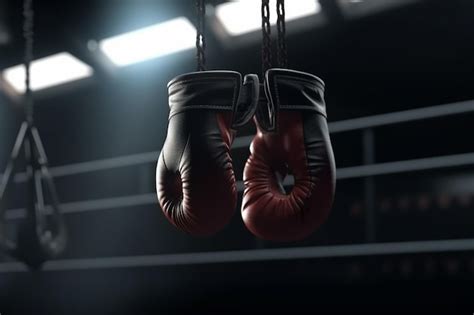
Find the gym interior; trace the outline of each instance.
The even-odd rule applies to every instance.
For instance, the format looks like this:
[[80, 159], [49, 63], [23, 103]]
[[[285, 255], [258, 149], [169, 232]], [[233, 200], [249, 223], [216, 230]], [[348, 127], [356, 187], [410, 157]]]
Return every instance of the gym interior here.
[[[0, 314], [136, 314], [371, 313], [415, 313], [472, 314], [474, 307], [474, 150], [471, 130], [474, 123], [474, 2], [469, 0], [238, 0], [176, 0], [72, 1], [0, 0], [0, 243]], [[234, 117], [247, 110], [238, 127], [227, 126], [228, 140], [219, 119], [216, 153], [192, 131], [215, 127], [217, 108], [194, 109], [193, 98], [212, 104], [226, 98], [225, 85], [233, 77], [240, 92], [226, 103]], [[278, 200], [288, 198], [310, 179], [308, 198], [295, 199], [295, 208], [281, 210], [283, 203], [262, 214], [274, 201], [264, 195], [278, 190]], [[177, 200], [160, 174], [162, 157], [181, 169], [172, 172], [181, 191]], [[291, 165], [281, 175], [273, 162], [281, 156], [279, 149], [267, 149], [277, 141], [303, 149], [289, 149], [280, 165]], [[320, 155], [322, 167], [291, 162], [306, 151]], [[315, 132], [315, 123], [321, 124], [323, 148], [316, 151], [304, 140]], [[226, 156], [225, 165], [217, 168], [206, 162], [215, 156]], [[268, 104], [268, 117], [276, 129], [260, 131]], [[285, 136], [285, 114], [294, 117], [298, 116]], [[324, 115], [304, 108], [312, 105], [325, 106]], [[181, 111], [170, 115], [170, 103], [181, 103]], [[230, 184], [220, 184], [222, 175], [231, 176]], [[182, 117], [181, 124], [172, 128], [173, 117]], [[284, 111], [291, 102], [301, 107]], [[180, 137], [188, 131], [186, 146]], [[223, 224], [219, 216], [230, 213]], [[181, 170], [185, 163], [192, 171]]]

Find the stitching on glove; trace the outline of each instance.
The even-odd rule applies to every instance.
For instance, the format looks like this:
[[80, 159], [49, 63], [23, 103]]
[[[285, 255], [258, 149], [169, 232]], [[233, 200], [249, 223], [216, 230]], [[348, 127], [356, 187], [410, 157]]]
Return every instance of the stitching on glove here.
[[168, 122], [173, 117], [188, 110], [197, 109], [210, 109], [223, 110], [227, 110], [231, 111], [233, 109], [227, 105], [193, 105], [181, 109], [181, 110], [173, 112], [174, 113], [169, 115]]
[[204, 77], [202, 78], [197, 78], [180, 81], [173, 82], [168, 88], [169, 89], [174, 86], [177, 85], [179, 86], [180, 85], [187, 83], [199, 81], [219, 80], [226, 80], [237, 81], [236, 78], [220, 77]]
[[[296, 78], [291, 76], [285, 75], [274, 75], [274, 83], [275, 93], [276, 95], [279, 108], [284, 109], [298, 109], [309, 110], [307, 109], [314, 111], [324, 117], [327, 118], [327, 114], [322, 112], [316, 107], [308, 105], [281, 105], [280, 100], [278, 89], [277, 81], [281, 78], [296, 81], [313, 84], [315, 82], [314, 81], [308, 79], [300, 78]], [[324, 84], [318, 81], [316, 81], [318, 84], [319, 82], [318, 87], [320, 87], [323, 91], [324, 93], [324, 88], [325, 88]]]

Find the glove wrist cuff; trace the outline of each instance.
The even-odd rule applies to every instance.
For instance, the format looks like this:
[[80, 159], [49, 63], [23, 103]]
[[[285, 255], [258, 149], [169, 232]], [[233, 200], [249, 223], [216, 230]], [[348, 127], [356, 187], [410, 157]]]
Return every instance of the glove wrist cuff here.
[[318, 77], [308, 73], [292, 70], [274, 68], [267, 71], [265, 75], [265, 90], [269, 101], [273, 103], [277, 110], [308, 110], [315, 111], [326, 117], [326, 108], [324, 100], [324, 90], [325, 86], [323, 81]]
[[278, 130], [278, 117], [280, 111], [312, 111], [326, 117], [326, 108], [324, 98], [324, 83], [320, 78], [308, 73], [287, 69], [271, 68], [265, 74], [265, 79], [263, 84], [263, 88], [266, 98], [261, 97], [258, 106], [256, 114], [258, 123], [262, 130], [266, 132], [272, 132]]
[[170, 110], [170, 117], [183, 111], [193, 109], [213, 110], [222, 111], [234, 111], [239, 97], [242, 78], [240, 73], [232, 71], [204, 71], [202, 72], [194, 72], [181, 75], [175, 78], [168, 83], [169, 102]]
[[230, 111], [233, 113], [233, 127], [240, 127], [250, 120], [255, 110], [258, 97], [258, 76], [252, 74], [246, 75], [243, 82], [241, 74], [233, 71], [205, 71], [201, 72], [194, 72], [181, 75], [175, 78], [168, 83], [168, 87], [170, 112], [170, 117], [186, 110], [195, 109], [203, 110]]

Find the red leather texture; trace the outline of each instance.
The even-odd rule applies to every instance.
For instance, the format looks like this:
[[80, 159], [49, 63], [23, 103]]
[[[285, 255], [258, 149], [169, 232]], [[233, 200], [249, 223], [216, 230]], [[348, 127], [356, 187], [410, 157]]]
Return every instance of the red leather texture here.
[[[245, 190], [244, 194], [242, 215], [247, 228], [258, 237], [269, 240], [286, 241], [298, 240], [306, 237], [321, 225], [328, 216], [332, 204], [333, 188], [330, 168], [323, 165], [312, 175], [309, 169], [300, 112], [284, 112], [279, 115], [279, 133], [263, 133], [260, 129], [251, 144], [251, 155], [247, 162], [244, 173]], [[294, 178], [294, 185], [288, 195], [281, 190], [281, 180], [291, 171]], [[324, 150], [325, 143], [318, 142], [314, 144]]]
[[[271, 98], [276, 100], [273, 107], [276, 115], [275, 126], [269, 131], [262, 128], [261, 121], [254, 119], [257, 127], [257, 133], [250, 146], [251, 154], [244, 169], [244, 183], [245, 187], [242, 206], [242, 216], [245, 224], [251, 232], [262, 239], [278, 241], [295, 241], [305, 238], [315, 231], [328, 217], [333, 201], [335, 189], [335, 164], [326, 119], [320, 108], [324, 108], [324, 100], [319, 96], [323, 94], [322, 86], [307, 74], [286, 70], [275, 70], [274, 84], [267, 84], [267, 97], [272, 93], [279, 96]], [[290, 173], [295, 179], [293, 187], [283, 188], [283, 179]], [[265, 97], [259, 104], [267, 105]], [[285, 100], [288, 95], [297, 96]], [[263, 112], [270, 107], [262, 106]], [[297, 97], [301, 99], [292, 104]]]

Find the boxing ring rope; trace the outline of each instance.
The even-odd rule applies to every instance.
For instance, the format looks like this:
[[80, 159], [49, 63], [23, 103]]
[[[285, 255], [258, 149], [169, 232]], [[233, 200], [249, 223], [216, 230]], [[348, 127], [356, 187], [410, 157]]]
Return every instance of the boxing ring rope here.
[[[47, 261], [43, 267], [43, 271], [59, 271], [93, 269], [102, 269], [144, 267], [188, 265], [234, 263], [268, 261], [327, 258], [359, 257], [377, 255], [387, 255], [431, 253], [463, 251], [469, 251], [474, 250], [474, 239], [460, 239], [456, 240], [421, 241], [344, 245], [303, 247], [268, 249], [242, 250], [186, 253], [112, 257], [68, 259]], [[21, 262], [0, 263], [0, 273], [13, 272], [24, 272], [29, 271]]]
[[[474, 239], [462, 239], [458, 240], [418, 241], [395, 243], [381, 243], [272, 249], [268, 249], [170, 254], [139, 256], [57, 260], [46, 263], [44, 270], [64, 270], [98, 268], [111, 268], [141, 266], [153, 266], [187, 264], [222, 263], [267, 260], [378, 255], [431, 252], [462, 251], [474, 250]], [[395, 124], [470, 113], [474, 113], [474, 101], [461, 102], [346, 120], [330, 123], [329, 127], [331, 134], [359, 130], [363, 130], [364, 148], [373, 146], [372, 128]], [[337, 169], [337, 180], [359, 178], [370, 180], [375, 176], [474, 165], [474, 152], [468, 153], [400, 161], [370, 164]], [[157, 162], [159, 151], [143, 153], [53, 167], [49, 168], [54, 178]], [[157, 204], [155, 192], [146, 194], [64, 203], [62, 205], [65, 214], [146, 205]], [[22, 271], [26, 270], [21, 263], [0, 263], [0, 272]], [[236, 138], [232, 149], [248, 147], [253, 136]], [[21, 219], [25, 213], [25, 209], [9, 209], [6, 213], [7, 219]], [[25, 173], [20, 173], [14, 178], [17, 183], [25, 182], [26, 178]], [[241, 180], [238, 184], [239, 191], [244, 190]], [[292, 184], [291, 179], [286, 179], [284, 185]], [[51, 211], [50, 206], [46, 211]]]
[[[417, 159], [360, 166], [341, 168], [337, 170], [337, 180], [361, 178], [369, 176], [396, 174], [407, 172], [421, 171], [425, 170], [447, 168], [474, 165], [474, 153], [461, 154], [437, 157]], [[62, 211], [66, 214], [110, 209], [115, 208], [157, 204], [157, 198], [155, 193], [144, 194], [91, 200], [62, 203]], [[6, 219], [20, 219], [24, 217], [25, 209], [20, 208], [18, 209], [10, 209], [6, 211]], [[242, 181], [237, 181], [238, 192], [242, 192], [244, 187]], [[283, 184], [287, 186], [292, 184], [292, 178], [286, 178]], [[47, 214], [51, 211], [50, 207], [46, 206]], [[128, 162], [123, 165], [129, 166]], [[125, 159], [122, 161], [129, 162]], [[155, 162], [154, 160], [147, 162]]]

